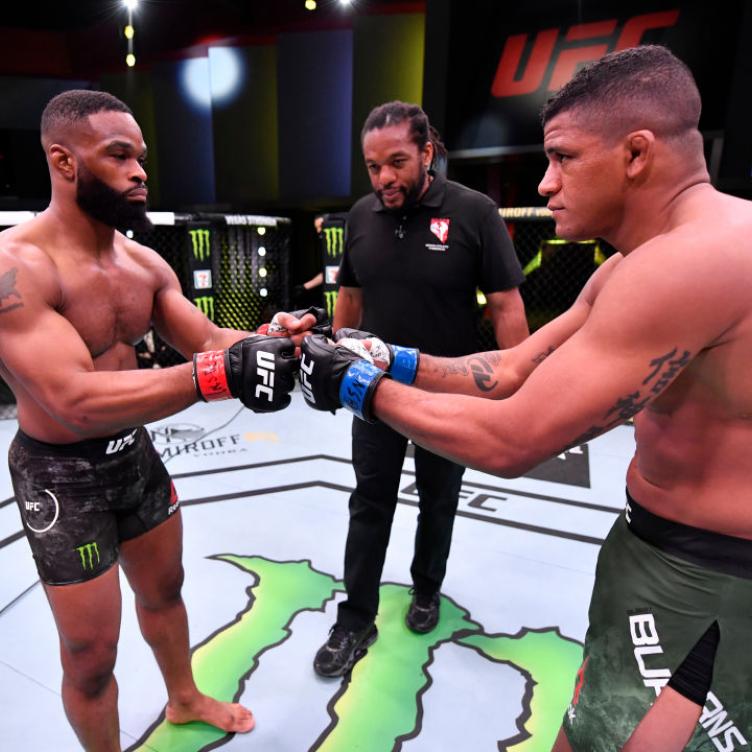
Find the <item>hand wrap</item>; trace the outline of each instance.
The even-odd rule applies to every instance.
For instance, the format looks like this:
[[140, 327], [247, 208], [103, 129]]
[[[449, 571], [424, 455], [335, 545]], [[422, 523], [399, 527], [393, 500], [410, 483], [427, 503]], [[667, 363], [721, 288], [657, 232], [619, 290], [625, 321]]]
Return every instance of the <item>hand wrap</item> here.
[[313, 335], [306, 338], [301, 345], [302, 356], [300, 367], [300, 379], [305, 401], [314, 409], [333, 411], [343, 406], [349, 409], [358, 417], [368, 422], [375, 422], [371, 404], [378, 382], [387, 375], [380, 369], [354, 353], [346, 347], [332, 344], [323, 335]]
[[239, 398], [246, 407], [256, 412], [272, 412], [286, 407], [290, 402], [290, 393], [294, 387], [294, 377], [297, 367], [293, 343], [289, 338], [254, 335], [241, 340], [225, 350], [204, 351], [193, 355], [193, 379], [199, 398], [205, 401]]
[[[419, 365], [420, 354], [419, 350], [386, 343], [371, 333], [349, 328], [343, 328], [338, 330], [334, 336], [335, 342], [350, 349], [357, 354], [373, 362], [383, 362], [387, 364], [385, 369], [394, 380], [409, 385], [414, 383]], [[364, 343], [360, 348], [354, 342]], [[369, 355], [364, 354], [364, 350]]]

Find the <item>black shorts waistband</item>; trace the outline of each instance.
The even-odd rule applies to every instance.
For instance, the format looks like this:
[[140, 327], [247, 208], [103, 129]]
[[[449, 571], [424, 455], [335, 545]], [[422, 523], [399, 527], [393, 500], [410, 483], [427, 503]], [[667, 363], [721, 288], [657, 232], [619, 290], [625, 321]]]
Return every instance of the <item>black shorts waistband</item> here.
[[42, 454], [50, 454], [58, 456], [80, 457], [92, 460], [100, 460], [120, 455], [136, 445], [139, 435], [146, 430], [142, 427], [125, 429], [111, 436], [93, 438], [71, 443], [60, 444], [45, 442], [32, 437], [18, 429], [15, 439], [31, 451]]
[[625, 519], [630, 530], [638, 537], [662, 551], [703, 567], [741, 578], [752, 579], [752, 540], [728, 535], [690, 526], [661, 517], [649, 511], [636, 502], [627, 489], [627, 508], [625, 512]]

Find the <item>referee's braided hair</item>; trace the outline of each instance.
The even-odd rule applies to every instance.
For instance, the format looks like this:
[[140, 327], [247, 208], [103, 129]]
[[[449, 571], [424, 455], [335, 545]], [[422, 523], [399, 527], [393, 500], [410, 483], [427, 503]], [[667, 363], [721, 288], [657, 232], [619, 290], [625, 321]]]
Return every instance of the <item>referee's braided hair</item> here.
[[410, 138], [417, 146], [421, 152], [429, 141], [433, 144], [435, 158], [446, 158], [447, 151], [438, 132], [430, 123], [428, 117], [421, 107], [417, 105], [396, 100], [379, 105], [372, 110], [367, 117], [361, 132], [361, 144], [369, 131], [408, 122]]

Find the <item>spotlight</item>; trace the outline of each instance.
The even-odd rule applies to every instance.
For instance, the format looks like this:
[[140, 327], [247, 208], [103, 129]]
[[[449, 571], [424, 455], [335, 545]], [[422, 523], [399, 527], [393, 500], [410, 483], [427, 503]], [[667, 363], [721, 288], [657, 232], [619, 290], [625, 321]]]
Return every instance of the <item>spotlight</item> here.
[[135, 10], [138, 4], [138, 0], [123, 0], [123, 3], [128, 10], [131, 11]]
[[267, 276], [267, 271], [265, 267], [260, 267], [258, 272], [259, 276], [259, 277], [264, 278]]
[[267, 297], [268, 293], [268, 290], [265, 288], [261, 288], [259, 291], [260, 296], [263, 297]]
[[126, 56], [126, 64], [128, 67], [132, 67], [135, 65], [136, 59], [134, 54], [129, 52]]
[[311, 11], [316, 10], [317, 6], [317, 4], [316, 0], [305, 0], [305, 9], [309, 11]]
[[258, 249], [258, 254], [259, 256], [263, 257], [265, 256], [267, 251], [266, 250], [264, 246], [260, 246]]
[[134, 27], [130, 24], [129, 24], [124, 27], [124, 32], [123, 32], [126, 39], [131, 40], [133, 39], [134, 35]]
[[342, 5], [344, 7], [348, 7], [352, 5], [353, 1], [354, 0], [340, 0], [340, 5]]
[[257, 228], [257, 231], [258, 235], [264, 235], [266, 232], [266, 228], [262, 226], [261, 226]]

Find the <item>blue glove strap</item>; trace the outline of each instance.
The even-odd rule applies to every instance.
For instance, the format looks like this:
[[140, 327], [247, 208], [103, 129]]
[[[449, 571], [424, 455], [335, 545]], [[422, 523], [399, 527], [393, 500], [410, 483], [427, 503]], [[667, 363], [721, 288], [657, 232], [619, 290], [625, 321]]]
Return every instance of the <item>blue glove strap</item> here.
[[339, 397], [342, 405], [352, 411], [358, 418], [368, 421], [372, 420], [369, 407], [370, 397], [377, 381], [385, 374], [381, 369], [365, 360], [359, 359], [351, 364], [340, 382]]
[[404, 384], [412, 384], [415, 380], [417, 372], [419, 359], [419, 350], [412, 348], [408, 348], [390, 344], [389, 346], [392, 352], [392, 361], [389, 372], [393, 379]]

